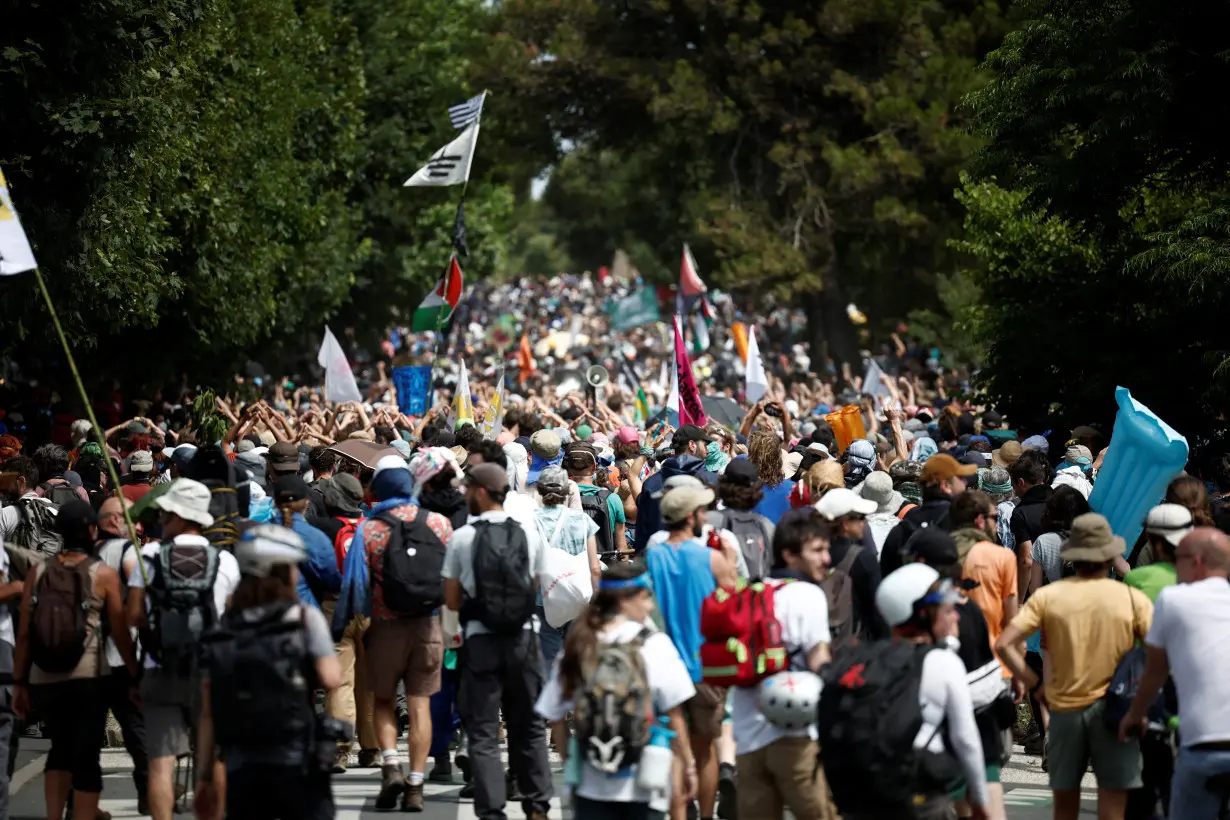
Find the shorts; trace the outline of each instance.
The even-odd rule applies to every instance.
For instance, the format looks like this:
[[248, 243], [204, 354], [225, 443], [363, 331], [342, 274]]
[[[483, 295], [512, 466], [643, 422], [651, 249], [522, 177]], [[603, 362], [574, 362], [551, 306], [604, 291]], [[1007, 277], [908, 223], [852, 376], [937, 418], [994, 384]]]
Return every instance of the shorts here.
[[150, 759], [181, 756], [190, 752], [191, 728], [196, 721], [200, 682], [192, 679], [169, 674], [160, 669], [146, 669], [140, 684], [140, 690], [145, 727], [146, 751]]
[[716, 738], [721, 735], [723, 718], [725, 714], [727, 688], [716, 687], [703, 683], [695, 683], [696, 694], [683, 703], [683, 709], [691, 734], [706, 738]]
[[1142, 760], [1138, 741], [1119, 742], [1116, 734], [1104, 725], [1104, 702], [1099, 700], [1085, 708], [1073, 711], [1051, 713], [1047, 743], [1049, 786], [1056, 790], [1072, 790], [1080, 788], [1082, 778], [1091, 761], [1098, 788], [1118, 790], [1139, 788], [1142, 784], [1141, 776]]
[[434, 615], [422, 618], [407, 618], [391, 620], [373, 620], [363, 636], [369, 688], [377, 700], [391, 700], [397, 697], [397, 684], [404, 681], [406, 697], [430, 697], [440, 690], [444, 651], [443, 637], [438, 617]]
[[41, 717], [51, 742], [45, 765], [45, 772], [69, 772], [73, 788], [84, 793], [100, 793], [102, 789], [102, 772], [100, 764], [100, 752], [105, 733], [106, 711], [104, 686], [105, 678], [94, 677], [68, 680], [54, 683], [30, 685], [29, 692], [33, 707]]

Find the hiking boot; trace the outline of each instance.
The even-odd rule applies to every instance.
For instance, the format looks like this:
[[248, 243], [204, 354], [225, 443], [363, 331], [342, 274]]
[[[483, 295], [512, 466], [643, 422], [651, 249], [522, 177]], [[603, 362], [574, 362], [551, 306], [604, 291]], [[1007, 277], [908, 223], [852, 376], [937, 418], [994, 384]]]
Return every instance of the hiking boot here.
[[736, 773], [735, 766], [723, 762], [719, 769], [718, 800], [716, 813], [719, 820], [737, 820]]
[[404, 812], [408, 812], [419, 813], [424, 811], [424, 788], [422, 783], [415, 785], [407, 784], [404, 792], [402, 796], [401, 809]]
[[332, 774], [336, 775], [345, 773], [348, 767], [350, 754], [347, 750], [338, 749], [335, 755], [335, 759], [331, 769]]
[[395, 809], [399, 799], [406, 787], [406, 781], [399, 764], [389, 764], [381, 766], [382, 772], [381, 787], [375, 802], [375, 808], [380, 811], [389, 811]]
[[428, 775], [428, 781], [435, 783], [452, 783], [452, 765], [446, 755], [435, 762], [432, 769]]
[[1043, 754], [1045, 746], [1045, 736], [1039, 733], [1026, 738], [1023, 744], [1024, 752], [1029, 755], [1038, 756]]
[[381, 765], [381, 755], [379, 750], [373, 749], [361, 749], [358, 755], [357, 768], [379, 768]]

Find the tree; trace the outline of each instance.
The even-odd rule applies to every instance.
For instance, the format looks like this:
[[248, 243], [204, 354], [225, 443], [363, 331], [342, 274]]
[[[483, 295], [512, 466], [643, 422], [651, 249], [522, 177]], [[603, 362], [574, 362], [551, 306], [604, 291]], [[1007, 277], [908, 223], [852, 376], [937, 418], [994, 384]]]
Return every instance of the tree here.
[[[967, 240], [963, 247], [982, 263], [981, 275], [989, 319], [982, 332], [1000, 348], [989, 356], [984, 377], [993, 394], [1015, 407], [1019, 420], [1049, 425], [1053, 401], [1074, 424], [1111, 416], [1113, 387], [1121, 383], [1189, 436], [1215, 427], [1230, 386], [1230, 333], [1222, 319], [1230, 305], [1230, 218], [1227, 211], [1230, 163], [1217, 123], [1208, 116], [1208, 104], [1230, 75], [1220, 31], [1230, 22], [1230, 10], [1218, 4], [1165, 4], [1151, 0], [1126, 2], [1030, 0], [1019, 7], [1026, 20], [988, 59], [992, 80], [970, 98], [976, 126], [986, 142], [975, 166], [979, 181], [998, 180], [995, 189], [966, 186]], [[1075, 245], [1051, 244], [1060, 257], [1050, 266], [1037, 248], [1027, 264], [1015, 265], [1026, 251], [1021, 235], [1043, 232], [1045, 225]], [[1031, 324], [1033, 340], [1011, 334], [1014, 326]], [[1073, 265], [1075, 246], [1087, 248], [1092, 255]]]
[[996, 2], [939, 3], [928, 0], [831, 0], [822, 3], [695, 0], [626, 3], [609, 0], [520, 0], [503, 4], [503, 28], [492, 51], [496, 63], [489, 81], [523, 101], [525, 140], [541, 144], [544, 134], [574, 148], [589, 178], [605, 183], [603, 157], [617, 159], [619, 186], [634, 202], [643, 194], [670, 215], [642, 227], [646, 209], [628, 208], [628, 222], [613, 227], [618, 242], [631, 229], [661, 254], [672, 274], [682, 241], [691, 241], [710, 282], [749, 295], [775, 293], [807, 308], [810, 340], [838, 360], [853, 361], [858, 353], [844, 307], [852, 298], [874, 316], [897, 316], [934, 300], [934, 274], [951, 260], [946, 243], [960, 218], [950, 195], [975, 140], [962, 130], [957, 102], [979, 82], [974, 67], [1000, 28]]

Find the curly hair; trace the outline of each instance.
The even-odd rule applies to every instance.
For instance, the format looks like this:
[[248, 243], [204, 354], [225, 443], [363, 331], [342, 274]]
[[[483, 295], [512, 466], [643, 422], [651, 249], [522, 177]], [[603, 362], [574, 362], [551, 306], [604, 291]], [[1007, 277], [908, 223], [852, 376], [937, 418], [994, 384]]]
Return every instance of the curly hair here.
[[763, 490], [758, 486], [750, 486], [746, 484], [741, 484], [721, 479], [716, 486], [717, 495], [726, 508], [738, 510], [751, 510], [764, 498]]
[[748, 437], [748, 458], [755, 467], [759, 478], [766, 486], [775, 487], [781, 484], [785, 478], [784, 473], [780, 442], [775, 435], [756, 430]]

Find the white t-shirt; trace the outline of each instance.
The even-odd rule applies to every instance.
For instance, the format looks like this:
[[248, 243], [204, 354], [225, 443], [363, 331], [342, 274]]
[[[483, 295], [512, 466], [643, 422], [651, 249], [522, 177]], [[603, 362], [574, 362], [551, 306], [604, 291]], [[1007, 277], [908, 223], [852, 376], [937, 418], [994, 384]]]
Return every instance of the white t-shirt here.
[[[793, 668], [800, 668], [806, 664], [806, 657], [817, 645], [831, 642], [826, 595], [821, 587], [811, 583], [797, 581], [782, 585], [774, 594], [775, 612], [782, 631], [782, 640], [788, 651]], [[748, 754], [768, 746], [784, 737], [808, 737], [813, 740], [818, 739], [814, 723], [807, 728], [796, 730], [783, 730], [769, 723], [759, 709], [759, 687], [731, 688], [732, 728], [738, 754]]]
[[1164, 650], [1167, 655], [1180, 706], [1182, 746], [1230, 740], [1230, 645], [1225, 638], [1230, 632], [1230, 585], [1225, 578], [1212, 577], [1190, 584], [1180, 584], [1162, 589], [1154, 605], [1153, 620], [1145, 641], [1148, 646]]
[[[472, 523], [454, 531], [449, 542], [441, 577], [459, 581], [466, 595], [471, 597], [477, 594], [476, 582], [473, 569], [473, 547], [476, 531]], [[523, 521], [508, 510], [488, 512], [476, 517], [471, 516], [471, 522], [478, 520], [499, 523], [511, 519], [520, 524], [525, 533], [528, 546], [531, 579], [537, 580], [545, 565], [545, 557], [534, 519], [533, 507], [530, 506], [528, 521]], [[478, 621], [470, 620], [465, 626], [465, 637], [481, 634], [489, 634], [490, 630]], [[532, 617], [526, 623], [526, 629], [536, 629], [536, 618]], [[526, 498], [515, 493], [509, 493], [506, 502], [514, 497]]]
[[[647, 678], [656, 712], [660, 716], [683, 703], [696, 693], [691, 677], [671, 639], [665, 633], [655, 632], [643, 644], [640, 651], [646, 668]], [[666, 811], [669, 807], [669, 793], [662, 794], [646, 792], [636, 787], [635, 776], [608, 776], [584, 762], [581, 768], [581, 780], [575, 792], [580, 796], [595, 801], [649, 803], [654, 810]], [[537, 714], [552, 722], [563, 720], [566, 714], [573, 710], [574, 700], [563, 700], [559, 672], [560, 659], [556, 658], [550, 679], [542, 691], [535, 707]], [[620, 619], [598, 634], [603, 643], [627, 642], [633, 640], [646, 625]]]
[[[228, 601], [240, 581], [240, 573], [237, 561], [230, 552], [218, 549], [219, 557], [218, 570], [213, 589], [215, 608], [219, 617], [225, 612]], [[161, 548], [161, 542], [152, 542], [143, 546], [141, 552], [147, 575], [152, 578], [154, 573], [156, 560]], [[175, 544], [183, 546], [206, 546], [210, 543], [204, 536], [193, 534], [182, 534], [173, 539]], [[145, 589], [145, 579], [142, 575], [139, 567], [134, 566], [134, 570], [127, 581], [129, 589]], [[159, 666], [152, 656], [147, 655], [145, 659], [145, 668], [153, 669]], [[147, 595], [145, 600], [147, 615], [152, 605]], [[125, 553], [124, 560], [132, 558], [132, 547]]]
[[[927, 653], [924, 660], [920, 688], [920, 697], [923, 722], [913, 744], [916, 749], [926, 748], [938, 754], [945, 751], [944, 734], [948, 736], [952, 752], [962, 765], [972, 803], [987, 805], [988, 794], [984, 759], [980, 736], [974, 718], [973, 707], [964, 664], [956, 653], [946, 649], [936, 649]], [[947, 724], [942, 731], [937, 728], [943, 726], [946, 719]]]

